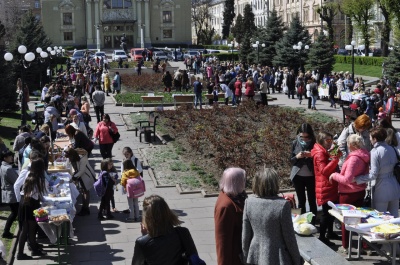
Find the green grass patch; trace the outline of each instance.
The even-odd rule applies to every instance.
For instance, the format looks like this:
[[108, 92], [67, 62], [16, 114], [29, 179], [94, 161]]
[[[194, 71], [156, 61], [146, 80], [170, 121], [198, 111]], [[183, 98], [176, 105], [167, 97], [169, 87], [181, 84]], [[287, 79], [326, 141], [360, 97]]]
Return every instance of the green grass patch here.
[[[12, 248], [12, 243], [13, 239], [2, 238], [2, 241], [6, 249], [8, 255], [10, 254], [11, 246]], [[4, 210], [2, 210], [0, 211], [0, 215], [2, 218], [5, 226], [6, 219], [10, 214], [11, 212], [7, 209], [9, 209], [8, 206], [4, 206]], [[18, 223], [17, 219], [16, 221], [14, 221], [10, 229], [10, 231], [13, 235], [15, 233]], [[3, 227], [0, 232], [3, 234]], [[8, 210], [5, 210], [6, 209]]]
[[201, 187], [201, 184], [199, 180], [194, 176], [193, 176], [187, 175], [189, 176], [184, 176], [181, 178], [182, 184], [184, 184], [194, 188], [198, 188]]
[[130, 116], [133, 124], [140, 122], [138, 121], [144, 121], [148, 120], [148, 118], [149, 114], [147, 113], [141, 112], [137, 112], [139, 113], [131, 114]]
[[[18, 112], [6, 113], [2, 113], [1, 117], [3, 118], [0, 123], [0, 139], [2, 139], [6, 146], [7, 147], [11, 149], [10, 142], [14, 142], [16, 135], [17, 137], [18, 128], [21, 124], [21, 115], [20, 111], [16, 111]], [[26, 123], [29, 124], [33, 127], [35, 127], [29, 122]]]
[[[147, 93], [122, 93], [116, 95], [115, 98], [118, 104], [119, 103], [141, 103], [141, 96], [146, 96], [149, 94]], [[169, 93], [154, 93], [155, 96], [164, 96], [163, 102], [166, 103], [173, 103], [174, 101], [172, 95], [175, 94], [193, 94], [193, 92], [173, 92]], [[203, 101], [204, 103], [206, 99], [203, 93]], [[159, 103], [161, 106], [161, 102], [156, 102]]]
[[170, 169], [173, 171], [178, 171], [185, 172], [190, 170], [188, 166], [186, 166], [183, 162], [179, 161], [175, 161], [170, 164]]
[[[356, 77], [360, 75], [364, 76], [368, 76], [380, 78], [382, 75], [382, 68], [381, 66], [363, 65], [354, 65], [355, 78]], [[339, 72], [341, 71], [345, 72], [347, 71], [351, 73], [352, 71], [352, 64], [339, 63], [335, 63], [333, 71], [335, 72]]]

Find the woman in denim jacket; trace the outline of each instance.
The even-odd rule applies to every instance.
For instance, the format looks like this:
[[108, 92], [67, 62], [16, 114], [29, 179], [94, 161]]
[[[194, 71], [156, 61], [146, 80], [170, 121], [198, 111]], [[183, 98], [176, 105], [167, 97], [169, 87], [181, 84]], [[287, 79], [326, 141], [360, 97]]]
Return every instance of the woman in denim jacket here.
[[381, 212], [389, 211], [394, 217], [398, 217], [400, 190], [400, 186], [396, 178], [393, 173], [393, 169], [398, 160], [396, 154], [397, 150], [385, 142], [387, 135], [387, 133], [385, 129], [381, 127], [375, 127], [370, 132], [370, 138], [373, 148], [371, 151], [371, 164], [369, 174], [358, 176], [356, 179], [357, 184], [365, 183], [371, 181], [372, 189], [372, 208], [373, 208]]

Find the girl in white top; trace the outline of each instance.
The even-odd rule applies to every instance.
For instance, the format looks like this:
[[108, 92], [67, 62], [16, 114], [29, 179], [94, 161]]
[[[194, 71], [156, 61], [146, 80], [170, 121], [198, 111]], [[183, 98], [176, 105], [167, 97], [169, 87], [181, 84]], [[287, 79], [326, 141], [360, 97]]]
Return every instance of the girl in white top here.
[[78, 115], [74, 115], [72, 118], [72, 122], [73, 121], [71, 124], [74, 128], [82, 132], [83, 133], [87, 136], [88, 136], [86, 127], [84, 123], [79, 121], [79, 119]]

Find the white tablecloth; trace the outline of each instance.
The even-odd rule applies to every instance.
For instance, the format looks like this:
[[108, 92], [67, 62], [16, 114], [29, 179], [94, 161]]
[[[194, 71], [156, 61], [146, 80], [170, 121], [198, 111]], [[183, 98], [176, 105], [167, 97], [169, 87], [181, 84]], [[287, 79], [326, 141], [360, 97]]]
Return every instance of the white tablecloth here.
[[340, 93], [341, 100], [346, 101], [352, 102], [354, 100], [359, 100], [362, 96], [362, 94], [353, 94], [350, 92], [344, 92], [344, 91]]

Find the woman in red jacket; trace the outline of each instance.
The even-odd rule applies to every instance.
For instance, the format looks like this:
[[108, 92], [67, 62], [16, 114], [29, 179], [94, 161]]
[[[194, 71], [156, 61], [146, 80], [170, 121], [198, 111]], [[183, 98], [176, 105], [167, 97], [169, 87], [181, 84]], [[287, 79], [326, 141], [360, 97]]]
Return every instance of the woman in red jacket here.
[[234, 84], [235, 91], [234, 91], [236, 99], [237, 106], [238, 105], [239, 105], [241, 101], [242, 93], [242, 85], [241, 76], [238, 76], [235, 83]]
[[245, 96], [249, 99], [253, 99], [253, 98], [255, 94], [255, 84], [253, 80], [253, 77], [249, 76], [247, 81], [245, 85]]
[[[317, 204], [322, 207], [322, 213], [320, 223], [320, 234], [319, 239], [328, 246], [335, 244], [329, 241], [329, 239], [338, 239], [338, 236], [333, 231], [333, 225], [334, 217], [327, 212], [330, 208], [326, 202], [331, 201], [337, 204], [338, 198], [338, 186], [337, 182], [329, 183], [329, 176], [337, 171], [339, 159], [341, 155], [340, 150], [337, 155], [333, 156], [327, 151], [332, 147], [333, 138], [332, 134], [325, 132], [320, 132], [317, 137], [317, 141], [311, 151], [311, 154], [313, 158], [316, 185], [316, 192]], [[327, 238], [325, 234], [328, 230]]]
[[110, 116], [108, 114], [104, 114], [101, 122], [99, 122], [95, 130], [94, 136], [96, 143], [98, 139], [99, 141], [99, 145], [101, 154], [103, 159], [110, 158], [112, 158], [112, 150], [114, 143], [112, 136], [111, 138], [111, 133], [115, 134], [119, 131], [118, 130], [115, 124], [110, 120]]

